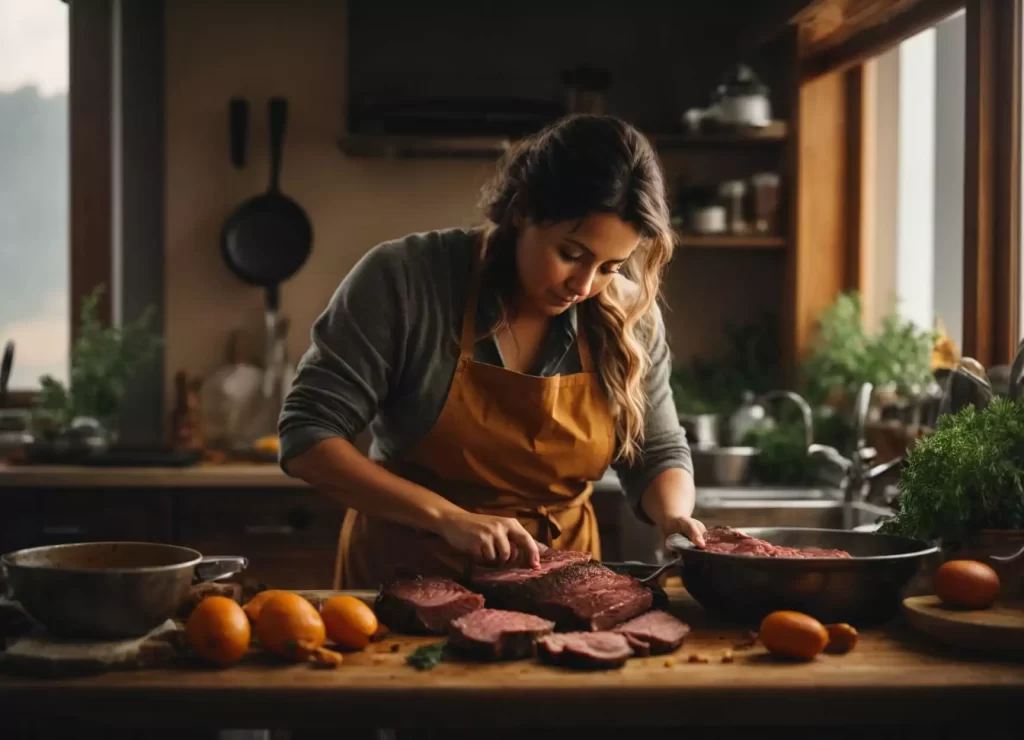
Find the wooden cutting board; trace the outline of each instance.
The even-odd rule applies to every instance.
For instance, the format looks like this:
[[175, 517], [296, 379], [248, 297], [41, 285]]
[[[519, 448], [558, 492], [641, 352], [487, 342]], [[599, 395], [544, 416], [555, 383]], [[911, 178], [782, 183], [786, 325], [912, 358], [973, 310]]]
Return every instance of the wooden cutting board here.
[[904, 615], [910, 625], [933, 638], [948, 645], [1007, 658], [1024, 659], [1024, 604], [1010, 605], [997, 604], [986, 610], [959, 610], [944, 606], [935, 595], [909, 597], [903, 601]]

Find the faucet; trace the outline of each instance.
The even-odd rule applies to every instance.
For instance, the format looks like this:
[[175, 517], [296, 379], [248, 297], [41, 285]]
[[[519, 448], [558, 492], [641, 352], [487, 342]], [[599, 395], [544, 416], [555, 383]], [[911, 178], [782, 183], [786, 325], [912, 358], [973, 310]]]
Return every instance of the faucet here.
[[805, 435], [805, 447], [810, 447], [813, 443], [813, 414], [810, 406], [804, 398], [799, 394], [795, 392], [787, 390], [772, 390], [761, 395], [756, 401], [762, 405], [768, 402], [780, 399], [788, 399], [798, 406], [801, 412]]
[[[957, 366], [950, 371], [945, 383], [944, 391], [938, 410], [939, 416], [957, 412], [969, 405], [973, 405], [979, 410], [987, 406], [995, 394], [984, 366], [974, 358], [964, 357], [959, 362]], [[1024, 358], [1018, 349], [1018, 355], [1011, 370], [1009, 383], [1011, 397], [1015, 397], [1015, 393], [1019, 393], [1020, 376], [1024, 371]]]
[[816, 443], [808, 444], [808, 455], [823, 459], [838, 468], [842, 473], [840, 487], [844, 495], [844, 502], [866, 501], [868, 497], [868, 483], [903, 463], [904, 458], [900, 456], [881, 464], [870, 465], [878, 451], [866, 444], [866, 425], [873, 388], [871, 383], [865, 382], [859, 388], [854, 407], [854, 446], [850, 456], [846, 457], [833, 447]]

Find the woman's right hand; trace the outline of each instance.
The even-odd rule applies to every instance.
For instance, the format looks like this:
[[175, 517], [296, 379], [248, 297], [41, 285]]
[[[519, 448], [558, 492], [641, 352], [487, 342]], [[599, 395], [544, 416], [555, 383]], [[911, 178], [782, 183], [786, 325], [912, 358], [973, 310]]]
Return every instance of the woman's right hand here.
[[527, 567], [539, 567], [539, 550], [536, 542], [517, 519], [513, 518], [470, 513], [464, 511], [448, 516], [442, 523], [440, 533], [447, 543], [460, 552], [468, 555], [477, 561], [489, 565], [499, 565], [517, 562]]

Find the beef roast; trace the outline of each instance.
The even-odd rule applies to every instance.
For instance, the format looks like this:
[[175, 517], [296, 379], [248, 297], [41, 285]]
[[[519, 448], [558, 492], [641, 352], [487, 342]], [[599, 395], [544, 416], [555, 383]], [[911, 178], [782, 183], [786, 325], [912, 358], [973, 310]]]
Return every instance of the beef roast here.
[[378, 617], [391, 631], [402, 634], [446, 634], [452, 620], [482, 608], [484, 604], [484, 597], [469, 590], [449, 579], [437, 577], [418, 577], [395, 581], [384, 585], [376, 598], [375, 611]]
[[621, 667], [634, 653], [625, 635], [615, 632], [599, 631], [597, 632], [572, 632], [551, 634], [540, 638], [537, 642], [538, 652], [542, 660], [550, 664], [568, 667], [588, 669], [607, 669]]
[[667, 612], [659, 611], [651, 611], [615, 627], [613, 631], [624, 635], [639, 655], [651, 654], [656, 655], [674, 651], [679, 647], [690, 630], [689, 626]]
[[705, 550], [710, 552], [760, 557], [783, 558], [850, 558], [851, 554], [843, 550], [809, 547], [801, 548], [778, 546], [727, 527], [715, 527], [707, 530], [704, 536], [705, 542]]
[[525, 567], [501, 568], [478, 566], [473, 570], [471, 577], [471, 586], [484, 589], [495, 584], [510, 584], [521, 583], [538, 578], [555, 570], [577, 563], [587, 562], [591, 560], [591, 556], [587, 553], [553, 549], [538, 543], [540, 551], [540, 566], [536, 568]]
[[554, 622], [560, 631], [581, 630], [596, 631], [606, 629], [646, 612], [653, 605], [653, 592], [628, 575], [618, 574], [595, 562], [576, 562], [534, 578], [518, 581], [476, 581], [475, 585], [485, 596], [490, 607], [534, 614]]
[[449, 627], [449, 644], [457, 651], [469, 656], [489, 660], [513, 660], [536, 656], [536, 639], [554, 632], [554, 623], [531, 614], [502, 610], [483, 608], [464, 615], [452, 621]]

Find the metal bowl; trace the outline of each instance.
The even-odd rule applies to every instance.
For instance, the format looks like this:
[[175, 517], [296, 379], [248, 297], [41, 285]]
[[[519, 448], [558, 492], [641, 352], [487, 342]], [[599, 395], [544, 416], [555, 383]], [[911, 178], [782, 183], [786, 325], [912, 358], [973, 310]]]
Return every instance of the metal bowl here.
[[716, 553], [699, 549], [682, 535], [673, 535], [666, 541], [666, 548], [679, 557], [677, 568], [686, 589], [705, 609], [738, 622], [755, 624], [775, 610], [792, 610], [806, 613], [825, 623], [845, 622], [864, 625], [884, 623], [899, 613], [904, 590], [927, 557], [938, 552], [938, 548], [913, 539], [890, 535], [842, 530], [799, 528], [741, 528], [744, 533], [779, 546], [841, 549], [850, 553], [852, 558], [772, 558]]
[[19, 603], [29, 615], [40, 622], [52, 635], [69, 638], [118, 639], [145, 635], [175, 614], [189, 594], [190, 586], [197, 580], [215, 580], [245, 569], [249, 561], [241, 557], [203, 557], [197, 550], [166, 544], [138, 542], [97, 542], [38, 547], [9, 553], [0, 558], [0, 565], [6, 572], [11, 599]]
[[691, 457], [694, 469], [694, 478], [699, 486], [733, 486], [746, 484], [751, 480], [753, 472], [753, 462], [759, 452], [758, 448], [742, 446], [722, 447], [708, 447], [696, 446], [691, 449]]

